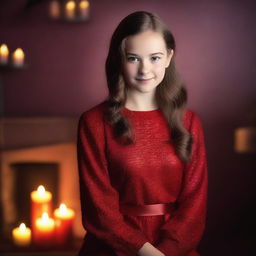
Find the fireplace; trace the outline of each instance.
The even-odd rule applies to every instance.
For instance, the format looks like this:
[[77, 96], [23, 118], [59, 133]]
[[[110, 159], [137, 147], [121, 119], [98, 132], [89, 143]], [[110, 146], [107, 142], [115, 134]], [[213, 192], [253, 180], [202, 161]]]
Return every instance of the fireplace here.
[[[54, 195], [52, 199], [54, 208], [59, 207], [58, 202], [60, 201], [59, 194], [59, 182], [60, 178], [59, 171], [59, 163], [39, 162], [18, 162], [11, 165], [12, 174], [11, 175], [12, 179], [9, 183], [13, 184], [12, 189], [9, 190], [10, 195], [12, 204], [15, 209], [14, 212], [10, 212], [15, 216], [14, 220], [15, 219], [20, 221], [15, 223], [17, 227], [21, 221], [25, 223], [31, 227], [32, 225], [30, 215], [30, 211], [26, 210], [30, 208], [30, 193], [42, 184]], [[5, 218], [10, 215], [7, 213]]]
[[44, 185], [48, 191], [52, 192], [54, 209], [58, 207], [60, 203], [64, 203], [74, 210], [76, 214], [73, 227], [74, 236], [80, 240], [86, 232], [82, 228], [80, 207], [76, 148], [76, 135], [78, 119], [74, 118], [9, 118], [1, 120], [1, 159], [0, 180], [1, 184], [0, 189], [0, 195], [2, 207], [1, 214], [1, 225], [2, 235], [6, 237], [10, 236], [12, 228], [16, 226], [21, 222], [25, 222], [29, 224], [30, 212], [30, 191], [35, 190], [40, 185]]

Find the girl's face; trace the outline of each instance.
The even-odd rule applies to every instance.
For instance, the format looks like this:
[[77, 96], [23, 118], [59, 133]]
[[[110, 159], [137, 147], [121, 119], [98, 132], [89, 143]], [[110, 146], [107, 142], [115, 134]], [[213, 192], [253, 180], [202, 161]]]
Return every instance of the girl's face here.
[[167, 50], [165, 42], [162, 36], [159, 32], [150, 30], [131, 36], [127, 37], [125, 43], [125, 55], [123, 60], [122, 69], [125, 83], [131, 90], [135, 90], [139, 91], [143, 93], [150, 92], [154, 92], [157, 86], [160, 84], [164, 77], [165, 73], [165, 69], [169, 66], [171, 59], [173, 55], [173, 50], [169, 51]]

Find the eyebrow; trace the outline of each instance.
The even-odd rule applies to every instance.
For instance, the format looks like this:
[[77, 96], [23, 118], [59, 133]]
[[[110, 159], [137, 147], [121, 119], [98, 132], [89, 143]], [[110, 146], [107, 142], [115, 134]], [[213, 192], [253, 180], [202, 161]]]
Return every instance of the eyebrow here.
[[[150, 56], [159, 54], [163, 55], [165, 54], [161, 52], [158, 52], [150, 54]], [[140, 56], [134, 53], [131, 53], [127, 52], [126, 55], [129, 55]]]

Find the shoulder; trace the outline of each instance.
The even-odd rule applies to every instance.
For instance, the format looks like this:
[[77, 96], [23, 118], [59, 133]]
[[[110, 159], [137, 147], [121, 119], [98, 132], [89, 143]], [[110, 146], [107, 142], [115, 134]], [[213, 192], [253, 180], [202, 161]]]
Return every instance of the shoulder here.
[[80, 117], [80, 119], [82, 119], [86, 120], [91, 121], [95, 120], [100, 119], [104, 116], [104, 113], [106, 109], [106, 101], [104, 101], [100, 103], [83, 112]]
[[100, 103], [83, 112], [80, 116], [79, 120], [79, 124], [86, 124], [89, 126], [98, 126], [103, 124], [104, 116], [104, 114], [106, 110], [106, 101], [104, 101]]
[[184, 116], [183, 121], [184, 125], [189, 131], [191, 130], [193, 126], [197, 125], [201, 125], [201, 119], [199, 115], [194, 111], [190, 109], [186, 109], [184, 113]]

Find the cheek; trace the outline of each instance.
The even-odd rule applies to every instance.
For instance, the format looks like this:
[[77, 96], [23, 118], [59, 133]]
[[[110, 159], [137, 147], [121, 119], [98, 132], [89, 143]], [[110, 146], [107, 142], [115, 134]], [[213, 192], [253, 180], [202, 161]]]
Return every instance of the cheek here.
[[124, 74], [129, 76], [130, 75], [136, 73], [136, 69], [135, 65], [124, 65], [123, 68]]
[[165, 73], [165, 67], [164, 63], [159, 63], [155, 68], [155, 72], [160, 75], [164, 75]]

